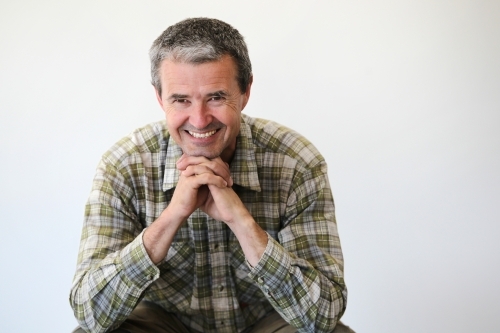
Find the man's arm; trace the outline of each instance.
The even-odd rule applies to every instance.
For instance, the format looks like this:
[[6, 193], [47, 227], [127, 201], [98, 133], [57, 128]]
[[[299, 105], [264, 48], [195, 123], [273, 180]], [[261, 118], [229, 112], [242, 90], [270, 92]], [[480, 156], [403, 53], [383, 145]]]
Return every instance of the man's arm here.
[[[205, 201], [208, 191], [206, 184], [213, 186], [225, 186], [231, 181], [227, 167], [223, 162], [215, 163], [210, 161], [195, 167], [196, 176], [190, 177], [181, 174], [180, 178], [170, 203], [160, 216], [144, 231], [136, 215], [137, 210], [133, 203], [137, 194], [121, 171], [103, 158], [97, 170], [91, 194], [86, 207], [86, 214], [80, 247], [77, 270], [70, 296], [70, 301], [79, 324], [83, 329], [93, 332], [104, 332], [124, 321], [133, 309], [148, 286], [159, 277], [159, 271], [156, 265], [166, 256], [176, 232], [189, 215]], [[227, 180], [215, 175], [213, 169], [225, 176]]]
[[[267, 234], [255, 221], [247, 209], [238, 196], [231, 187], [233, 181], [230, 180], [228, 186], [218, 186], [215, 184], [208, 184], [209, 193], [199, 207], [214, 219], [225, 222], [233, 232], [237, 238], [248, 262], [252, 265], [256, 265], [263, 253], [268, 243], [268, 238]], [[182, 175], [189, 179], [196, 176], [196, 163], [202, 162], [207, 159], [201, 157], [197, 157], [183, 156], [176, 166], [182, 171]], [[220, 173], [222, 177], [230, 177], [228, 166], [226, 164], [226, 168], [218, 168], [212, 167], [211, 171], [215, 173]], [[224, 163], [218, 158], [211, 161], [220, 163]]]
[[[298, 176], [288, 202], [289, 210], [284, 218], [286, 226], [280, 233], [280, 242], [273, 240], [255, 221], [232, 188], [209, 186], [210, 192], [206, 202], [200, 207], [210, 216], [227, 224], [238, 239], [246, 258], [252, 269], [251, 275], [263, 291], [276, 310], [291, 324], [304, 332], [331, 332], [345, 310], [347, 292], [343, 278], [343, 260], [335, 220], [333, 199], [326, 174], [326, 165], [322, 163]], [[186, 158], [178, 166], [182, 171], [189, 163], [194, 163], [192, 159]]]
[[176, 233], [179, 228], [194, 211], [205, 203], [209, 195], [208, 186], [215, 188], [223, 188], [233, 185], [227, 165], [219, 158], [212, 161], [202, 157], [190, 157], [194, 164], [184, 167], [183, 160], [187, 159], [187, 156], [182, 156], [177, 163], [182, 165], [182, 171], [172, 199], [170, 203], [155, 222], [144, 231], [144, 245], [152, 261], [156, 264], [160, 262], [167, 254]]
[[250, 275], [259, 286], [275, 309], [292, 325], [298, 328], [300, 332], [332, 332], [338, 321], [345, 310], [347, 295], [343, 274], [343, 259], [336, 225], [333, 200], [326, 172], [326, 166], [323, 162], [295, 176], [293, 186], [288, 198], [286, 213], [282, 218], [284, 226], [278, 235], [278, 240], [269, 237], [269, 242], [258, 264], [252, 268]]
[[137, 214], [137, 210], [134, 206], [135, 196], [129, 180], [114, 165], [104, 158], [98, 166], [90, 195], [85, 208], [85, 216], [80, 245], [77, 268], [70, 294], [70, 303], [80, 327], [90, 332], [104, 332], [118, 325], [128, 316], [139, 300], [143, 292], [159, 275], [159, 270], [150, 259], [143, 245], [142, 234], [143, 227], [140, 223]]

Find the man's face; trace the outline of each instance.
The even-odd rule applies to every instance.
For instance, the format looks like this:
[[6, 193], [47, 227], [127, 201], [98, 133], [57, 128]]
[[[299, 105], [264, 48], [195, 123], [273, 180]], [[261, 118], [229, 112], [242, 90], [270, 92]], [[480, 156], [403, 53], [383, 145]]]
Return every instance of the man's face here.
[[162, 91], [162, 95], [157, 94], [158, 100], [166, 115], [168, 129], [171, 136], [182, 149], [185, 154], [193, 156], [203, 156], [211, 159], [219, 156], [227, 162], [232, 158], [235, 149], [236, 140], [240, 127], [240, 115], [248, 100], [250, 92], [250, 84], [245, 93], [241, 93], [236, 79], [237, 73], [235, 62], [230, 56], [223, 56], [221, 60], [199, 64], [193, 64], [164, 60], [160, 68]]

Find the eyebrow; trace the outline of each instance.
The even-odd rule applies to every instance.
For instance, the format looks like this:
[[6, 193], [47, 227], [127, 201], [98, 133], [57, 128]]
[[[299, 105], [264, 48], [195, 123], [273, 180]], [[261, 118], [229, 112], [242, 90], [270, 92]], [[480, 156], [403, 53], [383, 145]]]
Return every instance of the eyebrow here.
[[220, 90], [215, 92], [209, 93], [208, 92], [207, 97], [224, 97], [228, 96], [228, 93], [227, 92], [223, 90]]
[[[229, 95], [226, 91], [222, 90], [220, 90], [218, 91], [212, 92], [207, 94], [206, 96], [209, 97], [225, 97]], [[183, 99], [189, 98], [189, 95], [183, 94], [174, 93], [167, 97], [168, 100]]]
[[169, 100], [174, 99], [183, 99], [188, 98], [188, 95], [183, 94], [179, 94], [175, 93], [171, 95], [168, 98]]

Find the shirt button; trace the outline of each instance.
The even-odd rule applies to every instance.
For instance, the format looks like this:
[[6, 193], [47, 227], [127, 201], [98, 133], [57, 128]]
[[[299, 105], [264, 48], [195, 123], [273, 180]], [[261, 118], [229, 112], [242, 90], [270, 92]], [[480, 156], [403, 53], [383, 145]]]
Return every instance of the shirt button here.
[[220, 244], [215, 244], [214, 246], [214, 250], [218, 249], [219, 245]]
[[224, 286], [222, 285], [220, 285], [219, 290], [221, 293], [224, 289]]
[[264, 282], [262, 278], [260, 277], [257, 279], [258, 283], [262, 284]]

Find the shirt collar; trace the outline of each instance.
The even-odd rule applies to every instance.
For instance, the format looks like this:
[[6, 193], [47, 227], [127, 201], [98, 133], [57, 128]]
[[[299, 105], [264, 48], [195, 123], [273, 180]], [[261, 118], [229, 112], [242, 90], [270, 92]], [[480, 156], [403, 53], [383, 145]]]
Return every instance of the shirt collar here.
[[[237, 137], [236, 147], [234, 156], [230, 166], [230, 170], [234, 184], [259, 192], [261, 191], [260, 183], [258, 177], [254, 146], [252, 142], [252, 135], [250, 127], [244, 120], [244, 116], [242, 116], [240, 122], [240, 131]], [[176, 162], [182, 155], [182, 151], [179, 145], [169, 136], [166, 155], [164, 176], [163, 183], [163, 192], [174, 188], [177, 184], [179, 179], [180, 173], [176, 166]]]

